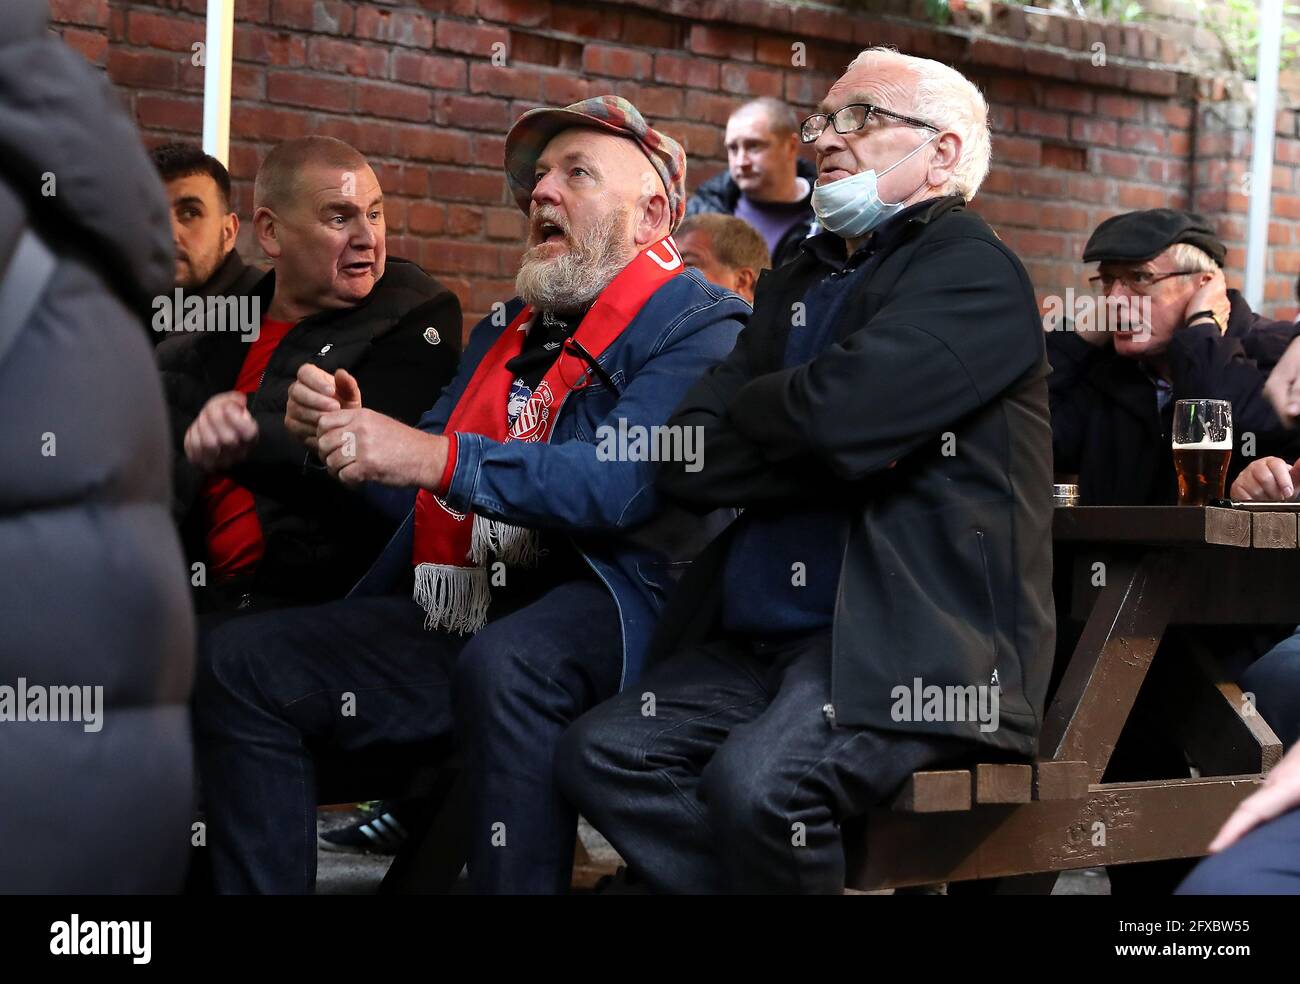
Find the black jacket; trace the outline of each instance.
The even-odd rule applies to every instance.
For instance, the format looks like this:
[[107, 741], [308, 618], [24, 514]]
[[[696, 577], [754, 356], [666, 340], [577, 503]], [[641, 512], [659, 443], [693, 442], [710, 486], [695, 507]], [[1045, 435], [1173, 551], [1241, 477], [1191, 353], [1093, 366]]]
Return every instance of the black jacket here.
[[1225, 335], [1209, 324], [1176, 330], [1168, 350], [1173, 395], [1163, 413], [1158, 412], [1155, 384], [1136, 361], [1117, 356], [1112, 346], [1094, 347], [1069, 330], [1049, 331], [1046, 344], [1052, 371], [1049, 379], [1055, 464], [1057, 475], [1078, 477], [1082, 505], [1167, 505], [1176, 502], [1176, 482], [1171, 450], [1172, 402], [1181, 398], [1222, 399], [1232, 402], [1235, 449], [1229, 468], [1228, 484], [1253, 459], [1243, 454], [1243, 443], [1253, 434], [1254, 456], [1279, 455], [1291, 462], [1300, 455], [1300, 433], [1285, 431], [1262, 393], [1264, 382], [1300, 326], [1259, 318], [1236, 291], [1229, 291], [1231, 311]]
[[[671, 462], [660, 473], [661, 489], [696, 509], [809, 500], [843, 502], [851, 517], [840, 576], [833, 634], [833, 719], [837, 724], [950, 734], [1026, 755], [1034, 751], [1051, 665], [1055, 629], [1051, 592], [1051, 461], [1044, 349], [1035, 296], [1021, 263], [955, 195], [912, 214], [883, 249], [883, 258], [842, 307], [834, 344], [802, 367], [780, 368], [795, 305], [834, 266], [818, 258], [844, 246], [829, 233], [809, 241], [795, 262], [760, 279], [752, 318], [731, 355], [695, 385], [670, 424], [703, 427], [703, 466], [697, 473]], [[720, 575], [730, 537], [724, 532], [691, 567], [665, 610], [653, 651], [660, 657], [708, 636], [716, 627], [723, 590]], [[910, 688], [919, 676], [922, 686], [1000, 686], [1000, 727], [983, 733], [976, 722], [894, 720], [894, 687]]]
[[[728, 171], [724, 171], [702, 183], [688, 200], [685, 211], [687, 216], [699, 213], [719, 213], [734, 215], [741, 191]], [[817, 177], [816, 167], [800, 157], [796, 162], [797, 175], [806, 179], [809, 185], [809, 193], [803, 200], [807, 215], [794, 225], [784, 234], [772, 256], [773, 267], [779, 267], [797, 255], [802, 241], [809, 236], [816, 219], [811, 206], [812, 187]]]
[[243, 295], [252, 293], [260, 279], [264, 276], [264, 271], [244, 262], [237, 249], [232, 249], [207, 281], [196, 292], [206, 296]]
[[[339, 597], [360, 577], [391, 535], [392, 522], [330, 476], [314, 455], [288, 433], [283, 422], [288, 389], [301, 365], [309, 361], [330, 372], [343, 367], [357, 378], [364, 405], [413, 425], [455, 374], [462, 313], [456, 296], [412, 263], [389, 256], [385, 273], [367, 298], [355, 307], [318, 313], [300, 321], [279, 343], [248, 406], [259, 426], [259, 440], [249, 457], [229, 474], [253, 493], [266, 549], [250, 589], [285, 600], [308, 602]], [[184, 533], [191, 560], [205, 560], [205, 526], [200, 489], [206, 477], [187, 462], [182, 445], [184, 433], [210, 397], [233, 388], [249, 346], [240, 333], [212, 331], [178, 337], [157, 348], [171, 416], [175, 483], [174, 514]], [[263, 314], [269, 309], [275, 285], [274, 270], [261, 278], [254, 292]]]
[[0, 724], [0, 893], [167, 893], [179, 890], [189, 855], [193, 802], [192, 755], [188, 710], [194, 659], [194, 628], [181, 549], [169, 515], [168, 443], [162, 390], [138, 310], [170, 287], [174, 262], [165, 191], [116, 90], [77, 53], [46, 32], [44, 2], [6, 0], [0, 43], [0, 278], [12, 265], [16, 239], [24, 228], [37, 232], [56, 261], [43, 289], [26, 277], [16, 284], [34, 310], [19, 324], [7, 292], [0, 322], [13, 340], [0, 359], [0, 627], [0, 686], [102, 687], [102, 730], [89, 732], [81, 721]]

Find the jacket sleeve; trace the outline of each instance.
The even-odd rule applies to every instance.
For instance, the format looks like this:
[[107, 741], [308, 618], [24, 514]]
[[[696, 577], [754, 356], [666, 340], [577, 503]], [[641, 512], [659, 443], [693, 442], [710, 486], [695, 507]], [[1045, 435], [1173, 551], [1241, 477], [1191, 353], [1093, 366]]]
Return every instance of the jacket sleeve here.
[[739, 433], [726, 413], [732, 398], [757, 375], [762, 343], [758, 324], [742, 330], [731, 353], [702, 376], [691, 388], [669, 421], [670, 425], [697, 429], [701, 443], [701, 467], [692, 470], [685, 461], [668, 461], [661, 464], [657, 476], [658, 490], [684, 506], [698, 512], [799, 496], [824, 486], [834, 478], [820, 463], [806, 458], [796, 467], [774, 468], [764, 457], [758, 445]]
[[1051, 366], [1048, 383], [1053, 444], [1054, 471], [1075, 474], [1080, 471], [1088, 418], [1092, 412], [1096, 393], [1083, 383], [1091, 369], [1106, 357], [1107, 350], [1084, 341], [1072, 331], [1059, 330], [1045, 333], [1046, 352]]
[[693, 330], [683, 325], [635, 374], [620, 397], [598, 426], [594, 444], [584, 440], [571, 440], [558, 444], [495, 441], [474, 433], [460, 433], [457, 462], [446, 501], [452, 508], [531, 527], [583, 532], [632, 528], [650, 518], [659, 505], [654, 483], [656, 462], [621, 460], [602, 452], [602, 436], [617, 433], [620, 423], [630, 428], [663, 425], [702, 369], [723, 357], [743, 325], [739, 317], [726, 317], [712, 312], [694, 315], [702, 321]]
[[184, 525], [198, 494], [205, 476], [190, 464], [184, 453], [183, 444], [184, 435], [202, 408], [203, 402], [192, 373], [187, 372], [187, 345], [194, 339], [182, 336], [166, 338], [155, 350], [166, 400], [170, 429], [172, 476], [172, 512], [175, 523], [179, 526]]
[[[391, 330], [373, 341], [365, 355], [350, 371], [357, 380], [365, 406], [412, 425], [435, 400], [456, 372], [456, 351], [449, 345], [432, 345], [423, 339], [424, 328], [432, 325], [442, 334], [461, 333], [461, 314], [458, 299], [448, 291], [410, 310]], [[230, 471], [238, 482], [256, 493], [285, 499], [302, 494], [303, 482], [326, 491], [351, 497], [353, 493], [334, 481], [317, 457], [285, 429], [283, 411], [261, 410], [253, 413], [259, 429], [259, 440], [246, 460]]]
[[758, 446], [769, 463], [788, 463], [811, 454], [842, 480], [860, 480], [885, 469], [993, 399], [1027, 373], [1044, 364], [1042, 333], [1031, 288], [1010, 257], [993, 244], [973, 237], [935, 241], [903, 271], [880, 310], [865, 324], [803, 365], [763, 375], [744, 385], [729, 403], [727, 414], [740, 433]]
[[1222, 335], [1214, 324], [1202, 323], [1175, 331], [1169, 350], [1169, 365], [1174, 399], [1217, 399], [1229, 401], [1232, 406], [1233, 432], [1239, 442], [1246, 433], [1256, 434], [1259, 454], [1292, 454], [1295, 448], [1294, 436], [1288, 434], [1262, 391], [1272, 366], [1258, 363], [1248, 352], [1244, 338]]

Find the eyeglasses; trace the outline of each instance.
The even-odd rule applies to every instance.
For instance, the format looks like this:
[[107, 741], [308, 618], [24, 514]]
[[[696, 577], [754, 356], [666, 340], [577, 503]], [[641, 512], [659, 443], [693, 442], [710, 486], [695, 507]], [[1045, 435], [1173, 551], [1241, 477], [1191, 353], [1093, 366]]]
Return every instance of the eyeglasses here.
[[[569, 390], [574, 391], [583, 389], [590, 385], [593, 375], [617, 396], [621, 394], [618, 386], [610, 375], [591, 353], [572, 335], [565, 339], [561, 357], [560, 370], [561, 379]], [[576, 366], [572, 368], [563, 358], [564, 354], [573, 355], [588, 367], [578, 373], [574, 379], [569, 378]]]
[[825, 130], [828, 125], [833, 125], [836, 132], [842, 135], [858, 131], [869, 125], [878, 117], [888, 118], [912, 126], [922, 127], [940, 133], [939, 128], [930, 123], [869, 104], [850, 104], [831, 114], [814, 114], [805, 119], [801, 125], [800, 136], [801, 141], [806, 144], [815, 142]]
[[1156, 284], [1167, 279], [1204, 272], [1199, 270], [1191, 270], [1175, 271], [1158, 275], [1151, 271], [1141, 270], [1134, 270], [1123, 273], [1114, 273], [1098, 274], [1089, 278], [1089, 284], [1095, 290], [1100, 288], [1102, 292], [1108, 292], [1117, 281], [1124, 283], [1130, 290], [1139, 293], [1144, 293]]

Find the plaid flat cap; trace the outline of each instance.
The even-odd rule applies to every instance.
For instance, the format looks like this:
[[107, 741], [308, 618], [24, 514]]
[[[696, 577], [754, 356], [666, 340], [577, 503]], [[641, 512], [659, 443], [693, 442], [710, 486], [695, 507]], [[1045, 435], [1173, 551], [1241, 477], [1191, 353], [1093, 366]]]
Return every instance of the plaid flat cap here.
[[605, 95], [584, 100], [564, 108], [537, 108], [524, 113], [511, 128], [506, 138], [505, 159], [507, 181], [511, 192], [522, 211], [528, 215], [533, 188], [535, 165], [548, 142], [561, 131], [574, 127], [589, 127], [632, 139], [643, 152], [662, 180], [667, 191], [671, 216], [671, 229], [675, 229], [683, 216], [686, 202], [685, 184], [686, 156], [681, 144], [649, 125], [633, 104], [619, 96]]

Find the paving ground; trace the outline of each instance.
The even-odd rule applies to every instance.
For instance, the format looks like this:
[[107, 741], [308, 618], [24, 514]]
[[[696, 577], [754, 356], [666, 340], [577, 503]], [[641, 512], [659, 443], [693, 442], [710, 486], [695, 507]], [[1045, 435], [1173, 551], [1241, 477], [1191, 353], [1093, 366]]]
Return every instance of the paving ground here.
[[[321, 850], [318, 856], [317, 893], [329, 895], [359, 895], [375, 893], [391, 860], [390, 856], [345, 854]], [[1053, 895], [1109, 895], [1109, 884], [1103, 869], [1085, 869], [1064, 874], [1058, 879]], [[583, 821], [579, 834], [583, 844], [595, 865], [612, 867], [619, 862], [618, 853], [592, 828]], [[355, 811], [322, 811], [318, 815], [318, 828], [321, 832], [354, 823], [362, 814]]]

